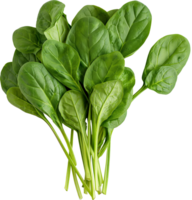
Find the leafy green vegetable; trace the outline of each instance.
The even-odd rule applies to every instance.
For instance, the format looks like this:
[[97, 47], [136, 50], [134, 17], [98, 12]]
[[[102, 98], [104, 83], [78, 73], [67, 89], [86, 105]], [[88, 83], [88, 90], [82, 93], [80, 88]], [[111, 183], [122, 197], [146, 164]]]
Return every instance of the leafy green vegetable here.
[[8, 90], [12, 87], [17, 87], [17, 77], [14, 71], [12, 66], [12, 62], [8, 63], [3, 67], [3, 68], [1, 72], [1, 85], [2, 89], [6, 94]]
[[174, 68], [177, 72], [177, 74], [179, 74], [185, 65], [189, 57], [190, 53], [190, 45], [187, 39], [180, 35], [177, 34], [173, 35], [169, 35], [162, 38], [152, 47], [149, 53], [146, 65], [142, 77], [143, 81], [145, 81], [145, 80], [148, 75], [152, 70], [162, 66], [170, 66]]
[[28, 101], [36, 108], [42, 112], [48, 115], [59, 128], [61, 127], [61, 123], [58, 114], [58, 105], [61, 98], [66, 91], [65, 87], [61, 85], [58, 81], [51, 76], [43, 65], [39, 63], [33, 62], [29, 62], [25, 64], [24, 64], [22, 68], [20, 70], [18, 77], [18, 81], [19, 87], [21, 91]]
[[32, 53], [36, 54], [41, 48], [42, 45], [40, 40], [39, 35], [36, 29], [36, 28], [30, 27], [28, 26], [17, 29], [13, 34], [13, 42], [16, 49], [23, 53], [29, 54], [27, 53]]
[[163, 67], [153, 69], [148, 75], [145, 81], [145, 85], [150, 89], [155, 91], [160, 94], [168, 94], [172, 91], [175, 86], [177, 79], [177, 72], [173, 67], [167, 66], [161, 66]]
[[[186, 38], [177, 34], [165, 36], [156, 43], [150, 50], [143, 74], [143, 85], [133, 96], [133, 88], [135, 84], [135, 78], [134, 73], [130, 68], [126, 67], [124, 58], [132, 55], [144, 44], [150, 32], [152, 17], [148, 8], [143, 4], [137, 1], [128, 2], [119, 9], [111, 10], [107, 12], [101, 8], [94, 5], [84, 6], [76, 15], [70, 25], [64, 12], [65, 5], [59, 1], [53, 0], [44, 4], [40, 10], [37, 19], [36, 28], [28, 26], [17, 29], [13, 35], [13, 43], [16, 48], [13, 59], [13, 63], [7, 63], [1, 71], [1, 86], [11, 104], [23, 111], [41, 118], [50, 128], [55, 136], [68, 160], [68, 164], [66, 176], [65, 189], [68, 190], [70, 181], [70, 172], [72, 171], [78, 197], [83, 198], [77, 177], [80, 179], [85, 194], [89, 193], [93, 200], [96, 196], [94, 192], [106, 194], [108, 185], [112, 132], [125, 121], [130, 106], [134, 99], [147, 89], [151, 89], [160, 94], [169, 94], [175, 86], [178, 76], [187, 62], [190, 54], [190, 44]], [[76, 159], [72, 148], [74, 131], [77, 133], [82, 162], [84, 169], [84, 176], [78, 171]], [[47, 114], [60, 130], [68, 148], [67, 150], [58, 134], [46, 117]], [[104, 178], [100, 164], [99, 159], [106, 151], [106, 160]], [[63, 125], [71, 129], [71, 136], [69, 140], [64, 130]]]
[[43, 35], [46, 30], [51, 27], [54, 26], [57, 21], [63, 14], [63, 13], [65, 6], [64, 4], [58, 1], [49, 1], [42, 6], [40, 10], [37, 18], [36, 27], [39, 33]]
[[109, 32], [110, 41], [111, 43], [111, 47], [112, 51], [120, 51], [124, 57], [127, 57], [131, 55], [139, 49], [143, 44], [147, 38], [149, 34], [151, 25], [152, 17], [150, 12], [148, 8], [143, 4], [137, 1], [132, 1], [127, 3], [114, 14], [109, 20], [106, 25], [107, 28]]
[[72, 46], [79, 53], [81, 60], [82, 61], [84, 65], [88, 67], [98, 56], [112, 52], [111, 51], [109, 37], [108, 31], [107, 30], [103, 23], [99, 20], [93, 17], [84, 17], [76, 22], [74, 26], [71, 29], [67, 38], [67, 39], [66, 43]]
[[47, 29], [44, 33], [47, 39], [50, 40], [55, 40], [61, 42], [65, 42], [66, 40], [66, 38], [69, 32], [70, 28], [66, 19], [62, 16], [61, 16], [57, 22], [56, 21], [55, 25]]
[[93, 89], [94, 86], [100, 83], [112, 80], [117, 80], [123, 72], [125, 63], [124, 59], [120, 52], [114, 52], [112, 53], [103, 55], [99, 57], [94, 61], [93, 62], [89, 68], [87, 69], [84, 80], [84, 86], [87, 91], [87, 92], [91, 93]]
[[106, 24], [107, 20], [108, 22], [109, 17], [108, 13], [106, 11], [99, 7], [94, 5], [89, 5], [85, 6], [79, 11], [75, 17], [72, 22], [72, 26], [79, 20], [82, 18], [91, 16], [96, 18], [98, 19], [105, 24]]
[[9, 89], [7, 93], [7, 98], [10, 103], [14, 106], [27, 113], [35, 116], [41, 118], [41, 116], [39, 115], [37, 111], [32, 104], [30, 104], [21, 92], [19, 88], [17, 87], [13, 87]]

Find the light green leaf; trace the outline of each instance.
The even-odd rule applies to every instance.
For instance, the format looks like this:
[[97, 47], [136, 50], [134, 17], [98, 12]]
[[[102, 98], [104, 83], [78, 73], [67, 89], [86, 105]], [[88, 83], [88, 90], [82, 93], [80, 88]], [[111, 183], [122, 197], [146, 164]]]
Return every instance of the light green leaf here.
[[108, 11], [108, 14], [110, 18], [118, 11], [118, 9], [115, 9]]

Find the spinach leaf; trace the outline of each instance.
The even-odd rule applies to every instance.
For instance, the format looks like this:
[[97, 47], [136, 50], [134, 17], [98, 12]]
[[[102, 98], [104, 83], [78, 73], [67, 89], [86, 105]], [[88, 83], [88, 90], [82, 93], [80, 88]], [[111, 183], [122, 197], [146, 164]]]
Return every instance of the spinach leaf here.
[[137, 1], [133, 1], [127, 3], [114, 14], [109, 20], [106, 25], [107, 28], [109, 32], [110, 41], [111, 43], [111, 47], [112, 51], [121, 51], [122, 55], [125, 57], [127, 57], [131, 55], [139, 49], [143, 44], [147, 38], [149, 34], [151, 25], [152, 17], [150, 12], [148, 8], [143, 4]]
[[92, 105], [93, 109], [94, 112], [97, 118], [97, 124], [99, 125], [104, 121], [109, 118], [109, 117], [121, 102], [124, 94], [123, 91], [123, 86], [122, 82], [118, 80], [113, 80], [115, 81], [109, 81], [99, 84], [95, 86], [93, 91], [90, 97], [90, 101]]
[[[122, 115], [124, 116], [127, 111], [127, 110], [131, 104], [133, 95], [133, 88], [135, 84], [135, 78], [134, 73], [130, 68], [126, 67], [125, 68], [123, 73], [119, 79], [123, 84], [123, 88], [124, 92], [123, 98], [121, 102], [118, 106], [114, 111], [110, 117], [101, 125], [104, 126], [104, 124], [108, 124], [109, 123], [107, 122], [112, 123], [110, 122], [118, 119], [121, 118], [120, 120], [124, 119], [123, 118]], [[105, 126], [106, 128], [106, 125]]]
[[15, 51], [12, 64], [13, 69], [16, 74], [18, 74], [21, 67], [26, 63], [31, 61], [35, 61], [37, 60], [35, 55], [31, 53], [32, 54], [28, 54], [22, 53], [17, 50], [15, 50]]
[[78, 91], [72, 90], [70, 90], [65, 93], [61, 99], [60, 103], [59, 104], [59, 109], [60, 113], [64, 120], [64, 123], [68, 125], [69, 127], [75, 129], [73, 130], [80, 131], [82, 134], [86, 129], [86, 125], [85, 120], [87, 116], [88, 108], [88, 103], [84, 95]]
[[27, 113], [35, 116], [41, 118], [41, 117], [36, 110], [33, 105], [30, 104], [21, 92], [19, 88], [20, 87], [13, 87], [9, 89], [7, 93], [7, 98], [10, 103], [14, 106]]
[[70, 31], [67, 38], [66, 43], [72, 46], [79, 53], [81, 60], [82, 61], [84, 65], [88, 67], [98, 56], [112, 52], [111, 51], [109, 37], [108, 31], [107, 30], [103, 23], [99, 20], [93, 17], [85, 17], [77, 21]]
[[108, 14], [110, 18], [119, 10], [117, 9], [112, 10], [108, 11]]
[[32, 53], [36, 54], [41, 48], [42, 45], [41, 44], [38, 32], [37, 32], [36, 28], [30, 27], [28, 26], [17, 29], [13, 34], [13, 42], [16, 49], [23, 53], [29, 54], [27, 53]]
[[58, 114], [58, 105], [61, 98], [66, 91], [65, 87], [60, 84], [57, 80], [53, 78], [42, 64], [34, 62], [29, 62], [25, 64], [24, 64], [22, 68], [20, 70], [18, 77], [18, 81], [19, 87], [21, 91], [28, 101], [36, 108], [42, 112], [48, 115], [59, 128], [61, 128], [61, 123]]
[[3, 68], [1, 72], [1, 85], [2, 89], [6, 94], [8, 90], [12, 87], [17, 87], [17, 77], [14, 71], [12, 66], [12, 62], [8, 63], [3, 67]]
[[55, 25], [47, 29], [44, 33], [47, 39], [50, 40], [55, 40], [63, 43], [65, 42], [70, 29], [70, 28], [66, 19], [62, 16], [61, 16], [57, 22], [56, 21]]
[[52, 40], [49, 40], [44, 43], [42, 51], [42, 56], [43, 62], [48, 71], [59, 81], [67, 87], [71, 89], [77, 90], [81, 90], [78, 82], [77, 75], [77, 71], [80, 63], [80, 59], [78, 53], [70, 46], [69, 45]]
[[106, 24], [109, 19], [109, 16], [107, 12], [101, 8], [97, 6], [93, 5], [88, 5], [86, 6], [85, 6], [79, 11], [75, 17], [72, 22], [72, 26], [79, 20], [82, 18], [91, 16], [96, 18], [98, 19], [105, 24]]
[[187, 39], [184, 37], [180, 35], [176, 34], [172, 35], [169, 35], [162, 38], [152, 47], [149, 53], [146, 65], [142, 77], [143, 81], [145, 81], [145, 80], [148, 75], [152, 70], [162, 66], [170, 66], [174, 68], [177, 72], [177, 74], [179, 74], [185, 65], [189, 57], [190, 53], [190, 45]]
[[63, 13], [65, 6], [64, 4], [58, 1], [50, 1], [46, 3], [41, 7], [41, 8], [38, 15], [37, 19], [36, 26], [38, 32], [43, 35], [46, 30], [50, 27], [54, 26], [54, 25], [59, 18], [63, 15]]
[[145, 81], [145, 85], [150, 89], [155, 91], [160, 94], [168, 94], [172, 91], [175, 86], [177, 79], [177, 72], [173, 67], [167, 66], [161, 66], [163, 67], [153, 69], [148, 75]]
[[87, 69], [84, 80], [84, 86], [88, 93], [91, 93], [93, 89], [94, 86], [100, 83], [112, 80], [116, 80], [120, 77], [124, 70], [125, 61], [121, 53], [119, 52], [113, 52], [113, 53], [102, 55], [93, 61], [93, 62], [89, 68]]

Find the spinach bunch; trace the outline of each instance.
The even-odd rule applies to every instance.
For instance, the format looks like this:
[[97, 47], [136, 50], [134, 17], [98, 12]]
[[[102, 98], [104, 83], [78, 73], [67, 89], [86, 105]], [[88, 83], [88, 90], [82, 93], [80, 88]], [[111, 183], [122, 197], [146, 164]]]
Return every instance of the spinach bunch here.
[[[137, 1], [128, 2], [120, 8], [107, 12], [101, 8], [93, 5], [88, 5], [82, 8], [77, 14], [70, 25], [64, 12], [65, 5], [58, 1], [49, 1], [41, 7], [37, 19], [36, 27], [23, 27], [16, 30], [13, 34], [13, 42], [16, 49], [12, 61], [6, 64], [1, 71], [1, 86], [6, 95], [9, 102], [14, 106], [27, 113], [42, 119], [51, 129], [68, 159], [65, 189], [68, 191], [71, 169], [78, 196], [81, 200], [82, 195], [77, 176], [83, 184], [85, 194], [89, 193], [91, 197], [95, 199], [95, 192], [106, 194], [109, 174], [111, 141], [113, 131], [125, 121], [128, 109], [135, 98], [141, 93], [148, 88], [160, 94], [168, 94], [174, 89], [178, 76], [188, 60], [190, 53], [190, 44], [186, 38], [177, 34], [165, 36], [154, 45], [149, 53], [142, 77], [143, 85], [140, 90], [133, 94], [133, 88], [135, 84], [134, 72], [129, 68], [125, 66], [125, 58], [134, 54], [144, 43], [150, 32], [152, 17], [148, 8], [143, 4]], [[77, 134], [84, 168], [84, 175], [82, 176], [77, 168], [76, 160], [73, 147], [74, 130]], [[103, 177], [99, 159], [107, 150], [105, 172]], [[46, 116], [48, 116], [61, 132], [66, 142], [67, 150], [51, 123]], [[63, 124], [71, 129], [71, 135], [70, 140], [64, 131]]]

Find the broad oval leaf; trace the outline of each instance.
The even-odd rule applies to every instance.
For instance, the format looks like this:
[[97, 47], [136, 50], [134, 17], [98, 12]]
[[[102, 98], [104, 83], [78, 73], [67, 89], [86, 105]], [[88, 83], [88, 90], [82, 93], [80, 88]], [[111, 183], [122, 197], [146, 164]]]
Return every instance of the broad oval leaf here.
[[35, 55], [33, 54], [28, 54], [22, 53], [17, 50], [16, 49], [14, 55], [13, 60], [13, 64], [12, 62], [13, 70], [14, 70], [16, 74], [18, 74], [21, 67], [26, 63], [31, 61], [35, 61], [37, 60]]
[[13, 87], [9, 89], [7, 93], [7, 98], [10, 103], [14, 106], [18, 108], [26, 113], [36, 116], [40, 118], [41, 118], [36, 110], [32, 104], [30, 104], [21, 92], [19, 88], [17, 87]]
[[42, 56], [43, 62], [48, 71], [59, 81], [67, 87], [71, 89], [80, 90], [77, 77], [77, 71], [80, 63], [80, 59], [78, 53], [70, 46], [69, 45], [52, 40], [49, 40], [44, 43], [42, 51]]
[[126, 67], [125, 68], [123, 73], [119, 79], [123, 84], [124, 94], [123, 98], [121, 102], [117, 108], [116, 108], [112, 114], [103, 124], [115, 123], [115, 120], [120, 120], [120, 122], [123, 118], [122, 116], [126, 113], [128, 109], [131, 104], [133, 95], [133, 88], [135, 84], [135, 77], [134, 73], [130, 68]]
[[65, 6], [62, 2], [56, 1], [49, 1], [42, 6], [40, 10], [37, 18], [36, 27], [39, 33], [43, 35], [46, 30], [50, 27], [54, 25], [59, 18], [63, 15], [63, 13]]
[[148, 75], [145, 81], [145, 85], [150, 89], [155, 91], [160, 94], [168, 94], [172, 91], [175, 86], [177, 79], [177, 74], [176, 70], [172, 67], [168, 66], [162, 66], [162, 67], [155, 69], [152, 70]]
[[66, 43], [73, 47], [79, 53], [81, 60], [82, 61], [84, 65], [88, 67], [98, 56], [112, 52], [111, 51], [109, 39], [109, 35], [107, 30], [103, 23], [99, 20], [93, 17], [85, 17], [76, 22], [75, 24], [70, 31], [67, 38]]
[[176, 34], [172, 35], [169, 35], [162, 38], [158, 41], [155, 44], [151, 49], [148, 56], [142, 78], [144, 82], [145, 80], [148, 75], [152, 70], [162, 66], [170, 66], [174, 68], [177, 72], [177, 74], [179, 74], [185, 65], [189, 57], [190, 53], [190, 45], [187, 39], [184, 37], [180, 35]]
[[120, 52], [113, 52], [113, 53], [102, 55], [96, 59], [95, 59], [91, 65], [87, 70], [84, 79], [84, 86], [88, 93], [91, 93], [93, 89], [94, 86], [100, 83], [112, 80], [116, 80], [120, 77], [124, 70], [124, 67], [125, 63], [124, 58]]
[[55, 25], [47, 29], [44, 33], [47, 39], [50, 40], [55, 40], [63, 43], [65, 42], [70, 29], [70, 28], [66, 19], [62, 16], [61, 16], [57, 22], [56, 21]]
[[123, 86], [121, 81], [117, 80], [113, 81], [109, 81], [99, 84], [95, 86], [93, 91], [90, 97], [90, 101], [92, 105], [94, 113], [96, 114], [97, 118], [97, 123], [100, 124], [104, 121], [109, 118], [109, 117], [121, 102], [123, 97]]
[[60, 84], [57, 80], [52, 77], [43, 65], [44, 64], [33, 62], [29, 62], [25, 64], [24, 64], [22, 68], [20, 70], [18, 77], [18, 81], [19, 87], [21, 91], [28, 101], [36, 108], [42, 112], [48, 115], [59, 128], [60, 128], [61, 124], [58, 115], [58, 105], [61, 98], [66, 91], [66, 88]]
[[8, 90], [12, 87], [17, 87], [17, 76], [13, 69], [12, 64], [12, 62], [8, 63], [3, 67], [3, 68], [1, 72], [1, 85], [2, 89], [6, 94]]
[[41, 48], [42, 45], [40, 39], [39, 34], [36, 29], [36, 28], [30, 27], [28, 26], [17, 29], [13, 34], [13, 42], [16, 49], [23, 53], [29, 54], [27, 53], [32, 53], [36, 54]]
[[82, 132], [86, 130], [86, 125], [85, 120], [87, 116], [88, 108], [88, 103], [85, 97], [81, 92], [73, 90], [69, 90], [71, 91], [67, 91], [63, 96], [59, 104], [59, 109], [60, 113], [63, 118], [65, 124], [71, 128], [75, 129], [74, 130]]
[[109, 19], [109, 16], [107, 12], [101, 8], [97, 6], [93, 5], [87, 5], [85, 6], [79, 11], [75, 17], [72, 22], [72, 26], [79, 20], [84, 17], [88, 17], [90, 16], [94, 17], [98, 19], [105, 24], [106, 24]]
[[109, 20], [106, 25], [107, 28], [109, 32], [110, 41], [111, 43], [111, 47], [112, 51], [121, 51], [121, 52], [125, 58], [131, 55], [141, 47], [147, 38], [149, 34], [151, 25], [152, 17], [150, 12], [148, 8], [143, 4], [137, 1], [133, 1], [127, 3], [114, 14]]

